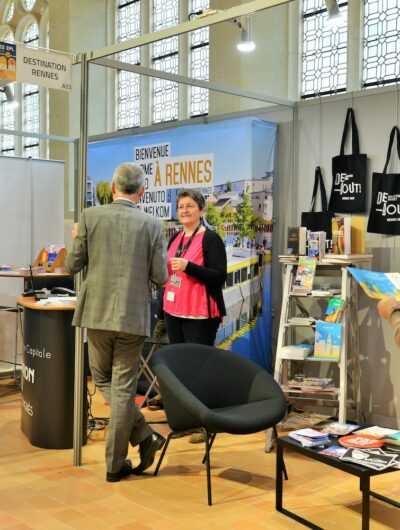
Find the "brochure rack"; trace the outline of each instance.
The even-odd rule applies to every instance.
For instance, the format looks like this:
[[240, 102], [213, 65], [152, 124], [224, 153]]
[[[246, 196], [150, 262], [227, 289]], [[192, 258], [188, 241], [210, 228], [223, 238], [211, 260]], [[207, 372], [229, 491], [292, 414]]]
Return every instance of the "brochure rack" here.
[[[308, 406], [319, 407], [328, 407], [336, 409], [339, 422], [346, 422], [348, 405], [354, 409], [357, 421], [361, 421], [359, 336], [357, 309], [357, 286], [347, 269], [347, 265], [352, 265], [371, 260], [371, 254], [359, 257], [317, 261], [314, 286], [318, 282], [327, 290], [319, 289], [311, 293], [297, 293], [293, 291], [293, 282], [296, 274], [298, 259], [291, 257], [282, 256], [280, 260], [283, 270], [283, 293], [275, 365], [274, 377], [283, 387], [288, 380], [290, 374], [299, 369], [306, 372], [310, 367], [310, 363], [319, 363], [319, 368], [314, 364], [314, 368], [318, 368], [321, 377], [331, 376], [338, 381], [338, 387], [325, 390], [323, 392], [285, 391], [288, 401], [301, 408]], [[344, 309], [341, 320], [342, 328], [342, 334], [339, 360], [314, 358], [312, 355], [301, 360], [288, 358], [287, 352], [283, 353], [282, 348], [296, 341], [295, 336], [309, 334], [308, 341], [313, 342], [314, 327], [312, 323], [296, 323], [299, 319], [291, 321], [291, 318], [300, 312], [309, 316], [309, 305], [305, 299], [319, 302], [320, 320], [324, 319], [322, 298], [326, 298], [327, 302], [333, 295], [331, 289], [327, 288], [326, 280], [338, 285], [338, 289], [334, 291], [335, 296], [341, 297], [344, 302]], [[304, 334], [304, 327], [311, 328]], [[352, 399], [347, 399], [350, 394]]]
[[54, 249], [53, 253], [49, 253], [46, 247], [43, 247], [40, 251], [34, 263], [34, 268], [42, 268], [46, 272], [51, 272], [53, 273], [59, 270], [63, 270], [65, 262], [66, 255], [66, 251], [65, 247], [58, 248], [54, 244], [55, 249]]

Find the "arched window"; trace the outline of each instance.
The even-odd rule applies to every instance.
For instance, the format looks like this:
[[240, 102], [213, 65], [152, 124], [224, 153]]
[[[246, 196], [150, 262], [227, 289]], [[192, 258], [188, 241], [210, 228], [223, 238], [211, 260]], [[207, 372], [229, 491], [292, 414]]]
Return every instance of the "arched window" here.
[[[191, 77], [202, 80], [209, 80], [209, 28], [205, 27], [198, 30], [191, 32], [190, 39], [190, 57]], [[207, 115], [209, 106], [209, 91], [203, 88], [192, 86], [190, 90], [190, 115], [193, 117]], [[210, 8], [210, 0], [191, 0], [190, 13], [195, 13], [199, 11], [203, 11]]]
[[[153, 79], [152, 84], [152, 96], [153, 112], [152, 121], [155, 123], [174, 120], [178, 118], [178, 83], [161, 79]], [[153, 43], [152, 48], [152, 64], [153, 68], [170, 73], [178, 74], [178, 37], [176, 36]], [[179, 21], [179, 4], [178, 0], [153, 0], [153, 18], [152, 30], [154, 32], [177, 25]]]
[[[118, 72], [117, 79], [117, 89], [118, 93], [117, 106], [117, 125], [118, 129], [140, 126], [141, 121], [140, 116], [140, 75], [123, 70]], [[117, 39], [119, 43], [140, 36], [141, 14], [140, 0], [118, 0], [117, 5]], [[132, 64], [140, 64], [140, 49], [133, 49], [119, 54], [119, 60]]]
[[5, 10], [5, 15], [3, 21], [5, 23], [9, 22], [12, 18], [14, 14], [14, 0], [10, 0]]
[[[23, 130], [27, 132], [39, 133], [40, 129], [40, 116], [39, 93], [39, 88], [37, 85], [27, 84], [23, 84]], [[38, 24], [34, 21], [32, 21], [27, 28], [23, 40], [24, 44], [34, 47], [38, 47], [39, 43], [39, 29]], [[39, 138], [25, 137], [23, 145], [23, 156], [39, 157]]]
[[34, 5], [36, 0], [23, 0], [22, 2], [23, 6], [26, 11], [30, 11], [32, 9]]
[[364, 23], [363, 88], [382, 86], [400, 82], [400, 3], [395, 1], [393, 2], [378, 0], [364, 0]]
[[[301, 98], [307, 98], [316, 97], [346, 91], [347, 85], [347, 23], [339, 27], [331, 27], [326, 24], [327, 14], [325, 0], [303, 0], [303, 33]], [[347, 21], [348, 2], [338, 2], [341, 14]]]
[[[152, 79], [121, 70], [117, 75], [117, 89], [116, 104], [118, 129], [141, 126], [178, 119], [178, 115], [183, 118], [208, 115], [209, 99], [208, 90], [196, 87], [183, 88], [180, 94], [181, 99], [178, 112], [178, 83], [156, 78]], [[185, 35], [176, 36], [156, 42], [140, 51], [139, 49], [120, 53], [119, 57], [122, 61], [176, 74], [188, 75], [196, 79], [209, 80], [209, 28], [205, 27]], [[117, 41], [121, 42], [137, 37], [142, 33], [154, 32], [173, 27], [186, 20], [187, 15], [210, 9], [210, 0], [129, 0], [114, 0], [116, 8], [116, 25]]]
[[[6, 96], [6, 92], [3, 86], [0, 91], [0, 127], [4, 129], [13, 130], [15, 129], [15, 116], [16, 108], [14, 104], [9, 102]], [[2, 155], [7, 155], [11, 156], [15, 154], [15, 135], [6, 135], [2, 134], [0, 137], [0, 151]], [[0, 39], [9, 42], [14, 42], [14, 35], [10, 32]], [[9, 84], [8, 86], [11, 91], [12, 96], [14, 96], [14, 84]]]

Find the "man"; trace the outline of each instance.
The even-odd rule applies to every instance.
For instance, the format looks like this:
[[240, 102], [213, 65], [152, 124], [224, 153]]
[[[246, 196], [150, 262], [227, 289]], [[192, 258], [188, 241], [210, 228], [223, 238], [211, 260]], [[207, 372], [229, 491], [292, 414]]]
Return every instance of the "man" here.
[[[144, 191], [144, 173], [138, 165], [131, 163], [122, 163], [116, 168], [112, 182], [113, 203], [83, 210], [79, 224], [73, 230], [73, 246], [66, 259], [66, 269], [74, 275], [86, 267], [84, 280], [79, 295], [72, 325], [88, 328], [89, 360], [93, 380], [111, 407], [109, 430], [106, 446], [107, 482], [117, 482], [133, 473], [140, 474], [153, 463], [155, 454], [164, 444], [165, 439], [146, 424], [143, 416], [134, 404], [140, 358], [144, 340], [150, 333], [150, 281], [159, 286], [167, 280], [167, 274], [163, 227], [161, 222], [137, 208], [139, 200]], [[131, 461], [126, 459], [130, 442], [132, 446], [139, 445], [140, 463], [133, 471]]]
[[394, 336], [395, 344], [400, 348], [400, 302], [399, 302], [392, 298], [388, 299], [380, 300], [378, 304], [378, 311], [381, 317], [387, 319], [390, 323], [394, 329]]

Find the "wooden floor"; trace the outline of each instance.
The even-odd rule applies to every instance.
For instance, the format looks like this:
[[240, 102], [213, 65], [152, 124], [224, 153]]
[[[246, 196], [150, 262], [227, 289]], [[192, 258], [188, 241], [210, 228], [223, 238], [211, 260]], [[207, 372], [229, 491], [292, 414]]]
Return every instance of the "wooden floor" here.
[[[213, 496], [214, 506], [207, 507], [205, 470], [202, 464], [202, 444], [190, 444], [187, 437], [172, 440], [158, 478], [150, 473], [113, 484], [105, 482], [104, 445], [105, 431], [95, 432], [83, 450], [83, 467], [72, 466], [72, 450], [44, 450], [31, 446], [20, 430], [20, 393], [0, 397], [0, 528], [25, 529], [143, 530], [206, 529], [300, 529], [304, 527], [275, 511], [275, 453], [265, 454], [264, 449], [264, 434], [245, 436], [218, 435], [211, 455]], [[325, 529], [361, 529], [361, 500], [357, 479], [313, 461], [291, 454], [285, 458], [290, 480], [284, 483], [284, 506]], [[371, 529], [400, 529], [400, 510], [372, 498], [371, 503]], [[400, 472], [372, 479], [372, 486], [375, 491], [400, 501]], [[108, 409], [97, 392], [93, 400], [93, 413], [98, 416], [108, 416]], [[162, 418], [161, 412], [146, 412], [146, 417], [151, 420]], [[138, 454], [132, 449], [129, 455], [137, 465]], [[167, 431], [166, 425], [161, 425], [158, 430], [165, 435]], [[6, 388], [0, 380], [0, 394]]]

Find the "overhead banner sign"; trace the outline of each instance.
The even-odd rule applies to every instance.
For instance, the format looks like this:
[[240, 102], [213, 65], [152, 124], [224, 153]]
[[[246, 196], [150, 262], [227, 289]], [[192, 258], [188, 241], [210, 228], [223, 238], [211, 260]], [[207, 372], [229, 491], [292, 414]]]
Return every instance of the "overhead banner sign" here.
[[14, 44], [3, 41], [0, 41], [0, 82], [4, 81], [8, 83], [16, 81], [16, 45]]
[[17, 81], [31, 84], [44, 86], [50, 88], [67, 91], [71, 90], [72, 68], [72, 57], [68, 55], [39, 49], [29, 48], [23, 45], [17, 44], [17, 60], [16, 77]]

